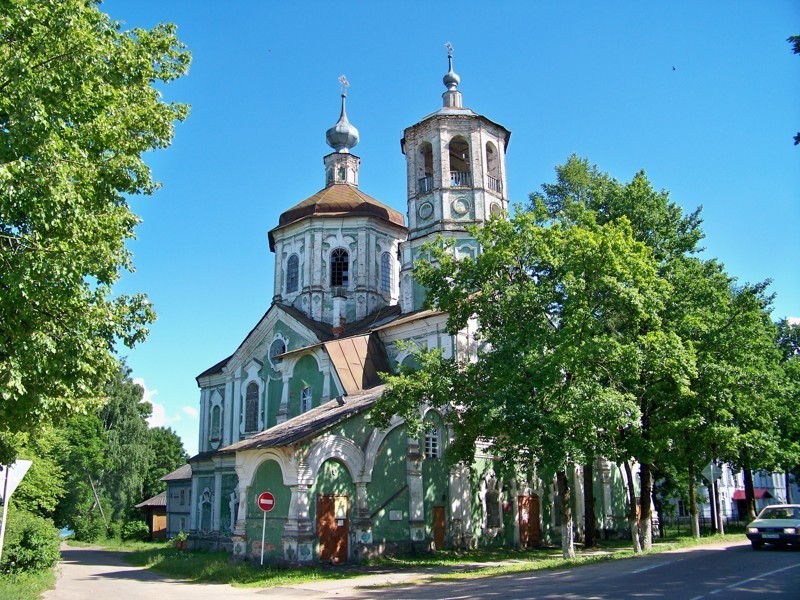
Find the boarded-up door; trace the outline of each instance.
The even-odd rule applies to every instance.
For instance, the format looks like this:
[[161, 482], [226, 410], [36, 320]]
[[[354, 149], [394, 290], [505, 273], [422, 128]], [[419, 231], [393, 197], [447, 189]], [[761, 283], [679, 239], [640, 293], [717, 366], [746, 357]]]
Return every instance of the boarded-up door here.
[[519, 515], [520, 547], [530, 547], [537, 546], [541, 543], [540, 514], [539, 498], [537, 495], [518, 497]]
[[444, 506], [433, 506], [433, 533], [435, 548], [437, 550], [442, 550], [445, 546], [445, 511]]
[[320, 561], [337, 563], [346, 562], [348, 555], [348, 532], [349, 528], [347, 516], [348, 510], [347, 496], [325, 495], [319, 495], [317, 502], [317, 533], [319, 541], [319, 547]]

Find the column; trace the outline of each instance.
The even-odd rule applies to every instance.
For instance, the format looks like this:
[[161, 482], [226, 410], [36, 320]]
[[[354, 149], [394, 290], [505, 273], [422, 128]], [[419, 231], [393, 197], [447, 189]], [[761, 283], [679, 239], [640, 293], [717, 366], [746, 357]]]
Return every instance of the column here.
[[422, 456], [420, 452], [418, 440], [409, 437], [407, 455], [407, 480], [409, 495], [409, 524], [412, 547], [416, 545], [423, 546], [425, 542], [424, 503], [424, 496], [422, 472]]
[[370, 517], [370, 510], [367, 498], [367, 482], [355, 482], [356, 492], [355, 504], [353, 514], [353, 527], [355, 534], [355, 550], [357, 559], [364, 559], [370, 557], [373, 540], [372, 533], [372, 523]]
[[284, 559], [290, 562], [310, 562], [313, 557], [313, 543], [314, 533], [309, 516], [308, 495], [309, 486], [305, 484], [290, 485], [291, 495], [289, 510], [284, 526], [284, 533], [282, 539], [284, 551]]
[[233, 400], [232, 423], [233, 421], [232, 434], [233, 438], [232, 443], [240, 440], [241, 438], [243, 424], [241, 418], [241, 395], [240, 390], [241, 384], [239, 378], [237, 377], [232, 380]]
[[190, 531], [197, 532], [197, 514], [198, 492], [198, 476], [193, 476], [191, 482], [191, 491], [189, 500], [190, 516]]
[[239, 475], [238, 485], [239, 503], [235, 527], [231, 537], [233, 548], [233, 555], [237, 558], [243, 559], [247, 557], [247, 540], [246, 529], [247, 507], [247, 500], [249, 492], [249, 482], [244, 482], [241, 477], [241, 474], [237, 468], [237, 475]]
[[282, 380], [282, 390], [281, 401], [278, 413], [276, 417], [276, 425], [285, 422], [288, 418], [289, 385], [290, 379], [288, 374], [284, 373]]
[[212, 509], [212, 531], [219, 532], [220, 528], [222, 484], [222, 477], [220, 460], [214, 459], [214, 466], [215, 470], [214, 475], [214, 495]]

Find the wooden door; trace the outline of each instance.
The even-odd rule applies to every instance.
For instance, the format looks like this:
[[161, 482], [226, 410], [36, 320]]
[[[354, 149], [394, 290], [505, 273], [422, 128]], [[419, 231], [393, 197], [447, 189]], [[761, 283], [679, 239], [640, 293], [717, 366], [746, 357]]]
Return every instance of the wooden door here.
[[319, 541], [319, 558], [321, 562], [341, 563], [346, 561], [348, 556], [348, 537], [349, 525], [347, 515], [348, 510], [347, 501], [347, 496], [325, 495], [319, 495], [317, 501], [317, 533]]
[[519, 528], [520, 536], [520, 547], [524, 548], [537, 546], [541, 543], [540, 513], [539, 498], [536, 494], [531, 496], [522, 496], [518, 497]]
[[437, 550], [443, 550], [445, 546], [445, 506], [433, 506], [433, 533], [435, 548]]

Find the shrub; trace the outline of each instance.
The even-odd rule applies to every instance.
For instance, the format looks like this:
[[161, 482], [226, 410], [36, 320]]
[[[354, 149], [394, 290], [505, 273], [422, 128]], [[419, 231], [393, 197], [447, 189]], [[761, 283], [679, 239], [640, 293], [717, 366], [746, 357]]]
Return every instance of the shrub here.
[[102, 519], [91, 514], [79, 518], [75, 518], [73, 523], [74, 539], [79, 541], [90, 542], [95, 541], [103, 537], [106, 531], [106, 527]]
[[115, 539], [119, 540], [122, 536], [122, 531], [123, 523], [119, 521], [113, 521], [108, 524], [106, 534], [108, 539]]
[[150, 533], [148, 525], [144, 522], [139, 520], [130, 520], [132, 521], [127, 521], [123, 524], [121, 534], [123, 541], [145, 541], [150, 539]]
[[8, 516], [8, 520], [2, 558], [0, 565], [0, 572], [8, 574], [49, 569], [53, 567], [60, 558], [59, 548], [60, 544], [58, 532], [52, 521], [26, 511], [18, 510], [12, 510]]

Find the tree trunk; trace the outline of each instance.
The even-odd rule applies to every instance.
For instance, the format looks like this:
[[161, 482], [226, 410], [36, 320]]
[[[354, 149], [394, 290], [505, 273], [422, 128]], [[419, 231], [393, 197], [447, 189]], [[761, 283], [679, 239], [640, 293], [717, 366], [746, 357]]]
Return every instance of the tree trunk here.
[[786, 500], [786, 504], [793, 504], [792, 496], [790, 476], [788, 469], [785, 474]]
[[743, 472], [744, 474], [744, 480], [746, 503], [748, 516], [751, 521], [756, 518], [756, 504], [753, 479], [751, 469], [745, 468]]
[[595, 500], [593, 490], [593, 460], [589, 460], [584, 466], [583, 473], [584, 511], [585, 515], [584, 524], [584, 547], [588, 548], [595, 547], [597, 538], [596, 533], [596, 523]]
[[628, 482], [629, 513], [628, 517], [634, 552], [636, 554], [641, 553], [638, 523], [638, 517], [636, 507], [636, 495], [633, 480], [633, 476], [630, 462], [626, 460], [624, 466]]
[[642, 463], [640, 467], [640, 519], [641, 543], [643, 552], [652, 550], [652, 522], [651, 517], [652, 513], [651, 502], [652, 485], [651, 468], [650, 463]]
[[696, 538], [696, 539], [700, 537], [699, 517], [698, 512], [696, 492], [695, 481], [695, 471], [693, 463], [690, 463], [689, 468], [689, 507], [691, 519], [691, 523], [692, 537]]
[[717, 517], [717, 525], [718, 523], [717, 533], [720, 535], [724, 535], [725, 532], [724, 527], [724, 515], [721, 509], [719, 489], [719, 484], [717, 479], [712, 483], [712, 487], [714, 492], [714, 504]]
[[562, 539], [562, 554], [564, 559], [571, 559], [575, 558], [574, 543], [573, 544], [574, 532], [572, 519], [570, 489], [566, 471], [558, 471], [557, 476], [557, 487], [560, 500], [561, 535]]

